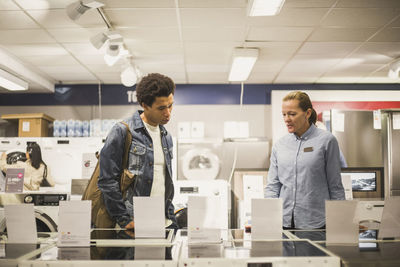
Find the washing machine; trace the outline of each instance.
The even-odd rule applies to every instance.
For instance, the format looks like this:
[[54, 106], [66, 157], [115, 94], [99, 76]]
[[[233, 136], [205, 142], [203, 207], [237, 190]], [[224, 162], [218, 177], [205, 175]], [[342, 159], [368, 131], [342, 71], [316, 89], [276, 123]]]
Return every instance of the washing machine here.
[[61, 201], [69, 200], [69, 194], [61, 192], [50, 192], [46, 193], [40, 192], [27, 192], [18, 194], [6, 193], [0, 194], [0, 232], [4, 232], [6, 229], [6, 221], [4, 215], [4, 205], [11, 204], [21, 204], [25, 203], [34, 205], [34, 209], [37, 227], [37, 232], [57, 232], [58, 219], [59, 203]]
[[223, 161], [223, 145], [224, 147], [223, 139], [213, 138], [215, 139], [178, 139], [177, 145], [178, 167], [177, 179], [180, 180], [216, 180], [214, 179], [228, 180], [230, 172], [233, 163]]
[[41, 138], [39, 137], [1, 137], [0, 140], [0, 155], [4, 152], [8, 154], [8, 153], [16, 151], [24, 152], [25, 154], [27, 146], [27, 143], [32, 142], [38, 143], [40, 146]]
[[219, 215], [218, 222], [218, 228], [223, 229], [227, 229], [229, 226], [229, 222], [231, 206], [230, 203], [230, 188], [226, 180], [202, 180], [179, 180], [174, 182], [175, 193], [173, 201], [174, 206], [176, 211], [178, 212], [183, 209], [187, 208], [188, 196], [209, 196], [218, 197], [219, 201], [216, 204], [220, 205], [219, 210], [224, 211]]

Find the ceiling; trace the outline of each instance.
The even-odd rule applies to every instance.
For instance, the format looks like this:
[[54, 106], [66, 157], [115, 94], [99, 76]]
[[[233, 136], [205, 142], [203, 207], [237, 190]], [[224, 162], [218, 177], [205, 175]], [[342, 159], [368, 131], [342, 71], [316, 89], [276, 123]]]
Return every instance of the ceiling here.
[[[193, 84], [204, 83], [227, 83], [233, 49], [237, 47], [259, 47], [259, 57], [246, 83], [274, 84], [295, 83], [399, 83], [399, 79], [394, 80], [387, 77], [390, 64], [400, 57], [400, 0], [287, 0], [278, 16], [268, 17], [246, 17], [246, 0], [106, 0], [103, 10], [113, 28], [121, 33], [126, 47], [133, 56], [133, 61], [143, 73], [158, 72], [168, 75], [177, 83]], [[29, 81], [29, 92], [48, 92], [53, 89], [43, 85], [43, 79], [53, 84], [102, 83], [120, 83], [121, 63], [110, 67], [105, 64], [102, 51], [97, 50], [89, 41], [90, 37], [108, 29], [98, 10], [90, 10], [74, 22], [66, 15], [65, 7], [76, 0], [0, 0], [0, 52], [19, 63], [22, 71], [0, 58], [0, 68], [5, 69]], [[0, 89], [3, 94], [6, 89]]]

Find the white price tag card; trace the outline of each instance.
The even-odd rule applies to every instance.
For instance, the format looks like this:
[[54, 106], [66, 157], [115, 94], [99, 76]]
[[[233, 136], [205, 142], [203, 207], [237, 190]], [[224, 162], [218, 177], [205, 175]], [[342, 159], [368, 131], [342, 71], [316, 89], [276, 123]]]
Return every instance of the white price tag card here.
[[282, 209], [282, 199], [270, 199], [262, 198], [260, 199], [252, 199], [252, 208], [251, 212], [252, 216], [251, 222], [251, 236], [252, 240], [275, 239], [282, 239], [282, 220], [283, 216]]
[[18, 204], [14, 205], [6, 205], [4, 208], [6, 223], [8, 239], [8, 243], [37, 243], [37, 233], [36, 222], [34, 214], [34, 208], [33, 204]]
[[359, 220], [357, 210], [358, 201], [354, 200], [325, 200], [326, 210], [326, 244], [354, 244], [358, 243], [359, 237]]
[[135, 238], [165, 238], [165, 223], [164, 198], [160, 196], [161, 197], [133, 197], [135, 233]]
[[221, 215], [223, 211], [220, 210], [221, 205], [219, 203], [220, 199], [216, 197], [194, 196], [188, 196], [188, 238], [190, 243], [196, 242], [213, 243], [217, 242], [221, 242]]
[[351, 200], [353, 199], [352, 184], [351, 176], [350, 175], [346, 175], [342, 174], [341, 176], [342, 180], [342, 182], [345, 192], [345, 199], [347, 200]]
[[90, 246], [91, 215], [91, 201], [59, 201], [58, 234], [58, 241], [57, 245], [60, 247], [83, 247]]

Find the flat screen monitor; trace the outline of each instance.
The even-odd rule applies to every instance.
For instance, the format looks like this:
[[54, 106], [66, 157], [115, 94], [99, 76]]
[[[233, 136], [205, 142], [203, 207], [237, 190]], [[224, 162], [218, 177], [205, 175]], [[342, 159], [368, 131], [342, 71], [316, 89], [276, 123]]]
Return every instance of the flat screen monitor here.
[[383, 198], [383, 168], [355, 168], [342, 168], [341, 175], [349, 175], [351, 178], [352, 184], [353, 198]]

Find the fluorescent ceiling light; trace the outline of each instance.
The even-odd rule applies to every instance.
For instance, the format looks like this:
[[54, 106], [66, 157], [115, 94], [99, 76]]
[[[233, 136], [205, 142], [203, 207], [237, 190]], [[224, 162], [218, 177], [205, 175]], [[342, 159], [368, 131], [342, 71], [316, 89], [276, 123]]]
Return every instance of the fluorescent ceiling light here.
[[399, 78], [400, 68], [400, 59], [396, 61], [391, 64], [390, 67], [388, 74], [388, 77], [392, 79], [397, 79]]
[[257, 59], [258, 55], [258, 49], [256, 48], [235, 48], [233, 55], [233, 59], [231, 69], [230, 71], [228, 80], [231, 81], [246, 81]]
[[13, 91], [23, 90], [27, 90], [28, 88], [28, 83], [21, 79], [5, 71], [0, 69], [0, 87], [4, 87], [6, 89]]
[[272, 16], [277, 15], [280, 11], [285, 1], [286, 0], [249, 0], [248, 7], [248, 16]]
[[71, 19], [75, 21], [75, 20], [79, 19], [80, 16], [90, 9], [93, 9], [98, 8], [104, 6], [104, 2], [101, 0], [83, 0], [75, 2], [74, 2], [67, 6], [66, 9], [67, 14]]

